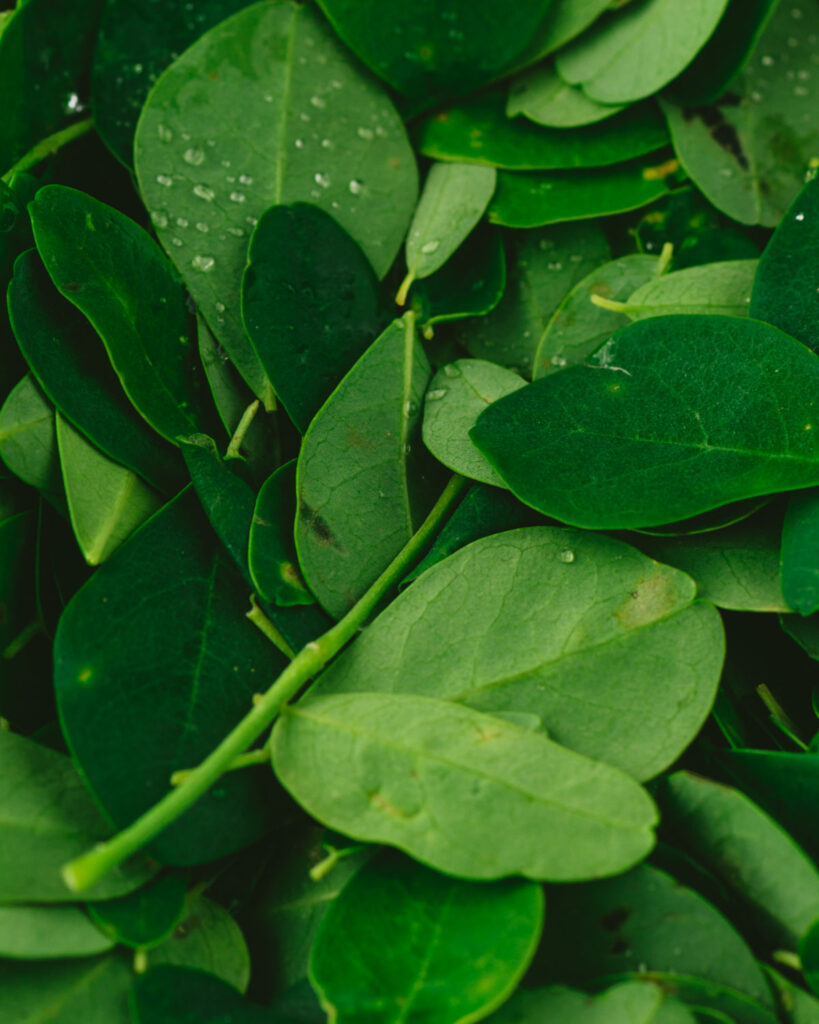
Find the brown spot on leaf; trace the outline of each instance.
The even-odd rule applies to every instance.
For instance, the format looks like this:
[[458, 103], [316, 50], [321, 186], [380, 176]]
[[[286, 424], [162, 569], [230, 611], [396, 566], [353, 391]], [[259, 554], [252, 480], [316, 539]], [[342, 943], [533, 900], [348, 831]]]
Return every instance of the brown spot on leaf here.
[[623, 604], [615, 610], [614, 615], [625, 629], [637, 628], [664, 616], [672, 610], [676, 602], [676, 592], [672, 580], [662, 572], [656, 573], [639, 582]]
[[319, 513], [304, 503], [300, 505], [300, 513], [308, 530], [313, 533], [318, 543], [328, 546], [338, 546], [333, 533], [329, 526]]
[[605, 930], [613, 932], [618, 931], [627, 921], [631, 915], [631, 910], [626, 907], [617, 907], [609, 912], [602, 918], [600, 923]]

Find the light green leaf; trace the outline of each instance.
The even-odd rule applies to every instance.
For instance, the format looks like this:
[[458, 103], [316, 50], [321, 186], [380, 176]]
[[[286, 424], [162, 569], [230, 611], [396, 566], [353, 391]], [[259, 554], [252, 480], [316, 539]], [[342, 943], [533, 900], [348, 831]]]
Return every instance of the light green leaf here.
[[495, 189], [496, 175], [494, 168], [455, 163], [446, 164], [434, 163], [430, 169], [410, 227], [406, 242], [406, 262], [411, 280], [425, 278], [443, 266], [473, 229], [483, 214]]
[[538, 124], [548, 127], [567, 129], [600, 122], [624, 110], [624, 105], [603, 104], [591, 99], [578, 87], [569, 84], [556, 73], [554, 63], [550, 61], [515, 79], [511, 84], [505, 112], [511, 117], [522, 115]]
[[25, 960], [38, 960], [92, 956], [110, 949], [115, 944], [88, 917], [81, 909], [70, 906], [36, 906], [24, 905], [10, 906], [0, 905], [0, 957]]
[[11, 391], [0, 410], [0, 456], [7, 467], [22, 480], [47, 494], [59, 494], [62, 489], [62, 483], [56, 437], [54, 408], [41, 391], [29, 373]]
[[624, 313], [634, 321], [667, 314], [718, 314], [734, 316], [748, 316], [754, 277], [757, 266], [757, 260], [734, 260], [691, 267], [655, 278], [638, 288], [625, 303]]
[[652, 847], [656, 810], [647, 793], [624, 773], [572, 752], [519, 725], [448, 702], [425, 697], [390, 694], [362, 693], [326, 697], [287, 707], [274, 728], [272, 743], [276, 775], [299, 803], [317, 820], [354, 838], [393, 845], [439, 871], [469, 879], [489, 880], [517, 874], [536, 879], [577, 880], [620, 872], [645, 857]]
[[645, 0], [640, 3], [632, 3], [602, 19], [592, 29], [557, 56], [557, 69], [564, 79], [573, 84], [581, 84], [589, 97], [602, 103], [629, 103], [655, 93], [685, 69], [711, 36], [725, 10], [728, 0]]
[[782, 611], [793, 610], [804, 616], [809, 616], [819, 610], [819, 490], [812, 488], [790, 496], [781, 533], [781, 588], [786, 605]]
[[311, 953], [310, 978], [330, 1019], [341, 1024], [462, 1024], [481, 1019], [507, 998], [519, 981], [534, 952], [542, 928], [544, 904], [542, 887], [532, 882], [500, 882], [490, 886], [443, 876], [404, 858], [388, 855], [373, 859], [350, 880], [323, 919]]
[[574, 286], [555, 312], [542, 335], [534, 356], [534, 378], [538, 379], [561, 370], [570, 365], [580, 364], [606, 341], [614, 331], [628, 323], [628, 319], [623, 312], [596, 305], [593, 300], [595, 296], [609, 303], [624, 301], [636, 289], [655, 278], [660, 268], [659, 260], [652, 256], [635, 254], [625, 256], [597, 267]]
[[[617, 766], [639, 778], [649, 778], [673, 762], [698, 732], [710, 709], [720, 673], [723, 654], [722, 628], [715, 609], [695, 601], [695, 585], [689, 577], [652, 561], [621, 542], [597, 535], [544, 527], [506, 531], [468, 545], [421, 576], [388, 607], [345, 654], [318, 680], [317, 695], [367, 691], [413, 693], [457, 701], [490, 713], [510, 710], [537, 714], [551, 738], [584, 754]], [[657, 661], [663, 662], [663, 689], [657, 691]]]
[[423, 426], [423, 440], [425, 445], [440, 462], [457, 473], [496, 486], [505, 486], [469, 438], [469, 431], [484, 408], [499, 398], [525, 385], [526, 381], [518, 375], [495, 364], [481, 360], [460, 359], [443, 367], [432, 380], [425, 396]]
[[388, 271], [403, 240], [416, 198], [418, 170], [402, 124], [386, 94], [358, 68], [313, 6], [286, 1], [257, 3], [211, 29], [164, 72], [149, 96], [136, 132], [135, 163], [141, 191], [160, 239], [177, 264], [202, 315], [256, 394], [269, 399], [264, 373], [242, 326], [238, 299], [251, 228], [270, 205], [303, 201], [323, 207], [354, 237], [380, 276]]
[[525, 67], [560, 49], [594, 23], [611, 5], [611, 0], [554, 0], [552, 5], [522, 58], [516, 62], [516, 66]]
[[72, 527], [83, 555], [90, 565], [100, 565], [139, 526], [161, 506], [160, 497], [131, 470], [118, 464], [98, 450], [63, 417], [57, 413], [56, 430], [62, 472]]
[[298, 461], [297, 484], [299, 505], [296, 523], [296, 543], [301, 569], [308, 586], [325, 609], [337, 618], [349, 609], [409, 539], [435, 499], [434, 481], [426, 479], [421, 447], [419, 412], [429, 376], [429, 363], [415, 335], [413, 315], [409, 314], [391, 324], [351, 369], [316, 416], [304, 437]]
[[616, 985], [594, 998], [585, 993], [560, 986], [521, 990], [492, 1018], [490, 1024], [534, 1024], [549, 1021], [561, 1024], [694, 1024], [695, 1018], [680, 1004], [664, 999], [660, 986], [638, 981], [625, 981]]

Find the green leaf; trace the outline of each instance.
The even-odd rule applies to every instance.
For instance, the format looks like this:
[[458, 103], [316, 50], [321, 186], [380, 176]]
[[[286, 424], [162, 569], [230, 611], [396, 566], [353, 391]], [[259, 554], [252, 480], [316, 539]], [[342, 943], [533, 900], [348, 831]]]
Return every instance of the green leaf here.
[[[159, 512], [106, 562], [74, 597], [60, 620], [55, 643], [55, 689], [66, 738], [93, 792], [117, 828], [125, 826], [167, 793], [172, 772], [196, 766], [248, 710], [252, 695], [283, 667], [283, 659], [246, 618], [247, 587], [216, 547], [209, 530], [190, 493], [184, 493]], [[270, 825], [270, 791], [261, 772], [250, 770], [225, 776], [206, 796], [150, 845], [155, 855], [166, 863], [203, 863], [240, 848], [263, 834]], [[157, 671], [158, 651], [161, 655], [161, 672]]]
[[178, 55], [189, 47], [207, 30], [249, 4], [252, 0], [197, 0], [196, 5], [168, 4], [155, 0], [110, 0], [105, 8], [94, 53], [91, 87], [95, 128], [109, 149], [126, 165], [132, 165], [134, 134], [138, 118], [153, 83]]
[[[458, 701], [485, 712], [512, 711], [536, 714], [551, 739], [644, 779], [653, 776], [673, 762], [696, 734], [710, 710], [721, 669], [723, 651], [722, 628], [715, 610], [696, 601], [693, 581], [677, 571], [657, 564], [618, 540], [543, 526], [506, 532], [475, 542], [431, 569], [398, 597], [318, 682], [318, 695], [368, 691], [412, 693]], [[663, 659], [663, 696], [656, 692], [656, 664]]]
[[423, 442], [438, 460], [453, 471], [488, 484], [505, 486], [469, 438], [469, 431], [485, 408], [499, 398], [526, 385], [526, 381], [518, 375], [495, 364], [481, 360], [460, 359], [443, 367], [432, 380], [425, 396], [423, 426]]
[[189, 968], [165, 965], [151, 968], [147, 973], [136, 978], [130, 998], [134, 1024], [222, 1024], [228, 1020], [231, 1024], [277, 1024], [278, 1018], [272, 1015], [270, 1010], [244, 1000], [233, 987], [211, 974]]
[[419, 436], [419, 410], [429, 376], [429, 362], [415, 336], [412, 313], [392, 323], [351, 369], [316, 416], [304, 438], [298, 461], [298, 513], [296, 523], [296, 545], [303, 577], [321, 605], [335, 617], [341, 617], [364, 592], [413, 534], [435, 498], [435, 480], [426, 469]]
[[304, 432], [321, 405], [378, 333], [380, 314], [377, 282], [369, 262], [356, 241], [323, 209], [302, 202], [287, 206], [274, 206], [263, 214], [253, 232], [242, 284], [242, 316], [251, 342], [278, 398], [299, 430]]
[[546, 127], [566, 129], [579, 127], [600, 122], [622, 111], [625, 106], [603, 104], [589, 98], [579, 87], [568, 84], [556, 72], [552, 61], [540, 65], [511, 82], [505, 113], [510, 117], [522, 115], [531, 121]]
[[99, 930], [81, 909], [70, 906], [19, 906], [0, 906], [0, 956], [11, 959], [32, 960], [84, 957], [104, 952], [113, 946], [114, 942]]
[[521, 58], [516, 62], [516, 66], [523, 67], [536, 62], [545, 56], [560, 49], [594, 23], [607, 8], [611, 7], [611, 0], [554, 0], [546, 16], [533, 37], [529, 46]]
[[594, 296], [609, 302], [622, 302], [645, 283], [654, 281], [661, 266], [657, 257], [631, 254], [597, 267], [575, 285], [556, 310], [541, 337], [534, 356], [534, 379], [544, 377], [563, 369], [567, 366], [580, 364], [609, 339], [614, 331], [629, 323], [624, 313], [596, 305], [593, 300]]
[[320, 0], [320, 6], [340, 37], [367, 66], [394, 88], [408, 96], [442, 96], [468, 92], [494, 79], [518, 57], [527, 45], [550, 6], [551, 0], [523, 0], [516, 5], [514, 18], [500, 18], [492, 0], [453, 0], [443, 12], [435, 0], [421, 0], [413, 5], [393, 4], [386, 8], [373, 2], [362, 3], [358, 0]]
[[801, 935], [819, 915], [819, 873], [812, 862], [787, 833], [741, 792], [688, 772], [675, 772], [663, 782], [659, 797], [663, 811], [663, 821], [676, 843], [738, 896], [753, 912], [758, 927], [767, 941], [794, 948]]
[[480, 1020], [505, 1000], [517, 985], [533, 954], [542, 929], [544, 906], [542, 887], [532, 882], [500, 882], [490, 886], [443, 876], [403, 858], [389, 855], [373, 859], [349, 881], [322, 921], [311, 955], [310, 978], [330, 1019], [342, 1024], [379, 1024], [429, 1022], [444, 1024]]
[[149, 948], [167, 940], [180, 921], [185, 911], [186, 884], [183, 875], [166, 873], [139, 890], [122, 898], [99, 903], [91, 903], [87, 907], [90, 916], [103, 932], [114, 942], [136, 948]]
[[499, 173], [497, 190], [487, 212], [490, 222], [516, 228], [529, 228], [567, 221], [603, 217], [638, 209], [658, 199], [668, 191], [667, 173], [673, 169], [670, 164], [656, 164], [657, 156], [649, 157], [608, 168], [575, 171], [571, 174], [552, 173]]
[[[7, 647], [21, 631], [28, 627], [35, 614], [32, 578], [39, 568], [38, 533], [39, 525], [38, 517], [33, 511], [26, 511], [7, 516], [0, 523], [0, 648], [4, 653], [4, 660], [10, 656], [5, 653]], [[0, 665], [0, 694], [2, 696], [8, 670], [7, 665]]]
[[714, 314], [734, 316], [748, 316], [755, 271], [757, 267], [757, 260], [736, 260], [691, 267], [658, 277], [639, 287], [626, 302], [625, 314], [634, 321], [667, 314]]
[[813, 3], [798, 7], [801, 17], [794, 20], [792, 3], [777, 6], [746, 67], [729, 94], [713, 108], [692, 111], [667, 102], [663, 103], [677, 156], [690, 177], [711, 203], [740, 223], [776, 227], [802, 188], [805, 172], [819, 148], [819, 125], [815, 116], [816, 97], [810, 79], [815, 47], [814, 37], [819, 33], [819, 8]]
[[[0, 902], [68, 902], [76, 898], [61, 881], [60, 872], [62, 865], [105, 836], [108, 828], [68, 758], [11, 732], [0, 730]], [[135, 861], [122, 868], [116, 869], [90, 891], [89, 898], [104, 899], [122, 895], [141, 885], [150, 876], [143, 863]]]
[[819, 241], [819, 175], [813, 175], [786, 214], [761, 256], [751, 296], [750, 312], [753, 317], [773, 324], [815, 350], [819, 348], [819, 292], [816, 286], [815, 256]]
[[149, 235], [129, 218], [88, 195], [63, 186], [49, 185], [39, 190], [29, 209], [38, 251], [55, 285], [89, 320], [102, 339], [128, 397], [153, 428], [173, 442], [177, 436], [207, 429], [214, 418], [205, 376], [191, 339], [184, 294], [171, 266]]
[[114, 954], [89, 959], [30, 962], [0, 961], [0, 1007], [5, 1019], [16, 1024], [78, 1024], [131, 1024], [126, 1001], [133, 976], [126, 962]]
[[668, 134], [655, 104], [643, 104], [601, 124], [594, 124], [572, 130], [546, 128], [524, 120], [512, 120], [505, 115], [505, 92], [497, 89], [470, 99], [460, 105], [430, 116], [417, 129], [418, 146], [421, 153], [434, 159], [485, 164], [508, 170], [566, 170], [574, 168], [597, 168], [616, 164], [651, 153], [668, 144]]
[[[614, 334], [588, 365], [574, 367], [536, 382], [495, 403], [482, 414], [470, 435], [515, 495], [538, 510], [573, 525], [607, 529], [651, 526], [686, 518], [733, 501], [819, 483], [819, 449], [814, 428], [819, 361], [807, 348], [768, 324], [730, 317], [688, 315], [660, 317], [634, 323]], [[726, 394], [742, 397], [741, 404], [725, 401]], [[542, 418], [544, 403], [551, 409], [548, 421]]]
[[589, 97], [603, 103], [630, 103], [655, 93], [684, 70], [706, 43], [716, 28], [726, 8], [728, 0], [646, 0], [640, 3], [631, 4], [599, 21], [595, 27], [557, 56], [557, 68], [561, 77], [571, 84], [581, 84]]
[[643, 789], [622, 772], [582, 757], [521, 726], [458, 705], [426, 697], [358, 692], [332, 696], [288, 706], [274, 727], [272, 742], [276, 775], [306, 811], [326, 825], [358, 839], [394, 845], [436, 870], [465, 878], [487, 880], [518, 874], [533, 878], [567, 881], [619, 872], [643, 858], [653, 846], [654, 805]]
[[[697, 1021], [704, 1024], [779, 1024], [780, 1017], [765, 1005], [732, 988], [699, 978], [667, 972], [638, 972], [621, 977], [630, 980], [637, 980], [643, 983], [659, 985], [667, 995], [690, 1005]], [[770, 1003], [770, 997], [766, 995], [765, 1003]]]
[[13, 15], [3, 27], [0, 36], [0, 90], [4, 96], [15, 96], [15, 103], [5, 112], [0, 125], [0, 173], [4, 173], [38, 141], [54, 132], [81, 109], [83, 98], [79, 94], [84, 88], [84, 77], [90, 62], [103, 0], [80, 0], [68, 3], [57, 0], [29, 0], [17, 5]]
[[148, 518], [159, 508], [161, 502], [157, 494], [134, 473], [100, 452], [58, 414], [56, 420], [56, 431], [64, 485], [73, 529], [83, 555], [90, 565], [97, 565], [104, 561]]
[[402, 124], [387, 96], [358, 69], [310, 4], [285, 3], [257, 3], [210, 30], [171, 65], [151, 91], [137, 130], [134, 155], [140, 188], [161, 242], [173, 256], [202, 315], [255, 393], [264, 398], [268, 384], [242, 325], [238, 299], [251, 229], [270, 205], [302, 201], [318, 204], [352, 234], [380, 276], [387, 272], [401, 245], [416, 199], [417, 169]]
[[55, 411], [30, 375], [25, 375], [9, 394], [0, 410], [0, 456], [7, 467], [23, 481], [50, 495], [59, 494], [62, 489], [55, 425]]
[[815, 921], [806, 932], [799, 943], [799, 956], [802, 966], [802, 970], [805, 980], [814, 993], [819, 994], [819, 921]]
[[562, 1024], [694, 1024], [695, 1019], [681, 1005], [665, 999], [659, 986], [638, 981], [626, 981], [615, 985], [596, 997], [561, 986], [521, 990], [491, 1019], [491, 1024], [535, 1024], [539, 1021], [558, 1021]]
[[129, 402], [111, 366], [103, 343], [84, 316], [59, 294], [49, 278], [37, 253], [32, 250], [21, 255], [16, 262], [8, 293], [9, 315], [18, 345], [42, 389], [63, 415], [94, 444], [113, 459], [140, 474], [146, 481], [163, 490], [171, 491], [180, 483], [183, 473], [177, 454], [166, 445]]
[[263, 484], [257, 496], [250, 529], [248, 553], [249, 568], [254, 587], [263, 599], [282, 606], [308, 605], [314, 602], [299, 573], [293, 534], [296, 512], [296, 461], [292, 460], [279, 468]]
[[595, 979], [638, 970], [642, 973], [665, 972], [695, 977], [711, 985], [729, 986], [764, 1004], [772, 1004], [766, 979], [744, 939], [715, 908], [696, 892], [654, 867], [643, 865], [620, 877], [571, 887], [551, 887], [547, 892], [548, 913], [544, 936], [530, 974], [530, 981], [552, 981], [584, 987]]
[[809, 616], [819, 610], [819, 489], [810, 489], [790, 496], [781, 534], [781, 585], [785, 606], [782, 611], [793, 610], [804, 616]]
[[505, 294], [496, 309], [486, 317], [470, 320], [456, 327], [456, 337], [475, 358], [489, 359], [531, 377], [534, 352], [556, 308], [573, 286], [610, 256], [609, 244], [600, 226], [592, 221], [580, 221], [532, 231], [507, 233], [508, 268]]
[[494, 168], [455, 163], [433, 163], [428, 173], [420, 199], [411, 223], [405, 246], [406, 261], [410, 280], [425, 278], [443, 266], [463, 242], [481, 218], [494, 192], [497, 176]]

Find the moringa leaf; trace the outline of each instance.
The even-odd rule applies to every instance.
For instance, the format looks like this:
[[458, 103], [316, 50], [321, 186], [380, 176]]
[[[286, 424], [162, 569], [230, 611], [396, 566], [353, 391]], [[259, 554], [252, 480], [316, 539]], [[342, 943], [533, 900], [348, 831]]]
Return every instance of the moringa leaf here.
[[[14, 906], [0, 905], [0, 956], [14, 960], [40, 960], [85, 957], [105, 952], [114, 945], [113, 940], [104, 935], [81, 909], [71, 906], [41, 906], [20, 904]], [[3, 998], [0, 994], [0, 1009]]]
[[711, 314], [737, 316], [748, 316], [752, 288], [757, 265], [757, 260], [734, 260], [691, 267], [657, 277], [640, 286], [627, 300], [625, 314], [633, 320], [671, 314]]
[[130, 1003], [134, 1024], [223, 1024], [226, 1020], [233, 1024], [288, 1024], [283, 1019], [272, 1015], [270, 1010], [249, 1002], [241, 997], [232, 986], [206, 971], [185, 967], [161, 965], [136, 978], [130, 996]]
[[56, 436], [54, 408], [28, 373], [12, 390], [0, 410], [0, 456], [7, 467], [22, 480], [49, 495], [61, 494], [62, 486]]
[[87, 905], [88, 913], [104, 935], [109, 936], [111, 941], [138, 949], [145, 949], [167, 940], [185, 914], [186, 890], [185, 878], [180, 874], [167, 872], [137, 891], [121, 898]]
[[525, 67], [560, 49], [594, 23], [611, 4], [611, 0], [554, 0], [545, 18], [536, 32], [529, 46], [520, 59], [516, 62], [516, 66]]
[[354, 838], [393, 845], [439, 871], [469, 879], [489, 880], [511, 875], [568, 881], [620, 872], [644, 857], [653, 846], [654, 805], [644, 790], [624, 773], [571, 752], [528, 728], [448, 702], [425, 697], [392, 694], [356, 693], [330, 696], [288, 706], [274, 727], [272, 742], [275, 774], [312, 817]]
[[257, 496], [250, 529], [248, 553], [248, 563], [254, 586], [262, 598], [275, 604], [285, 606], [312, 604], [314, 600], [300, 576], [293, 535], [296, 512], [296, 461], [292, 460], [277, 469], [263, 484]]
[[571, 85], [558, 75], [552, 61], [539, 65], [513, 81], [510, 88], [506, 106], [507, 117], [522, 115], [529, 120], [546, 127], [566, 129], [598, 123], [626, 109], [624, 105], [603, 104], [589, 98], [579, 87]]
[[6, 1020], [15, 1024], [40, 1024], [44, 1021], [56, 1024], [71, 1024], [80, 1020], [85, 1024], [131, 1024], [126, 1001], [133, 976], [125, 960], [111, 953], [102, 956], [72, 960], [21, 962], [0, 959], [0, 1008]]
[[810, 616], [819, 610], [819, 490], [812, 488], [792, 495], [789, 501], [781, 533], [781, 587], [786, 606], [783, 611], [793, 610], [804, 616]]
[[665, 998], [660, 986], [638, 981], [622, 981], [595, 997], [558, 985], [535, 989], [522, 989], [499, 1011], [491, 1019], [491, 1024], [534, 1024], [538, 1021], [558, 1020], [563, 1024], [694, 1024], [695, 1020], [681, 1004]]

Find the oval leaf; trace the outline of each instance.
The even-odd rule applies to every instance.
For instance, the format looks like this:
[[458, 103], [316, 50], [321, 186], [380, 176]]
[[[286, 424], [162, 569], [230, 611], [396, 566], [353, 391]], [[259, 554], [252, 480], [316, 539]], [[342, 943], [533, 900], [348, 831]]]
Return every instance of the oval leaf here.
[[110, 937], [111, 941], [138, 949], [145, 949], [166, 941], [185, 913], [186, 884], [183, 875], [166, 873], [138, 891], [121, 898], [88, 905], [89, 914], [103, 932]]
[[263, 484], [256, 499], [249, 536], [248, 559], [250, 572], [255, 588], [263, 599], [282, 606], [312, 604], [314, 599], [307, 589], [299, 573], [293, 534], [296, 512], [296, 463], [295, 459], [280, 467]]
[[657, 277], [641, 286], [628, 298], [623, 312], [634, 321], [667, 314], [711, 314], [737, 316], [748, 316], [751, 299], [751, 291], [757, 266], [757, 260], [734, 260], [691, 267]]
[[5, 465], [23, 481], [50, 495], [59, 494], [62, 490], [62, 483], [56, 437], [55, 410], [30, 375], [26, 375], [12, 390], [0, 410], [0, 455]]
[[177, 966], [161, 965], [150, 969], [147, 973], [136, 977], [132, 991], [132, 1010], [135, 1024], [202, 1024], [206, 1021], [228, 1021], [232, 1024], [274, 1024], [270, 1009], [249, 1002], [241, 997], [232, 986], [206, 971]]
[[625, 106], [603, 104], [591, 99], [579, 88], [569, 84], [557, 74], [552, 61], [538, 66], [530, 72], [514, 81], [511, 85], [506, 110], [508, 116], [513, 117], [521, 114], [530, 120], [545, 127], [568, 128], [583, 126], [600, 122], [622, 111]]
[[67, 906], [21, 906], [0, 906], [0, 956], [11, 959], [38, 960], [92, 956], [110, 949], [114, 944], [79, 908]]

